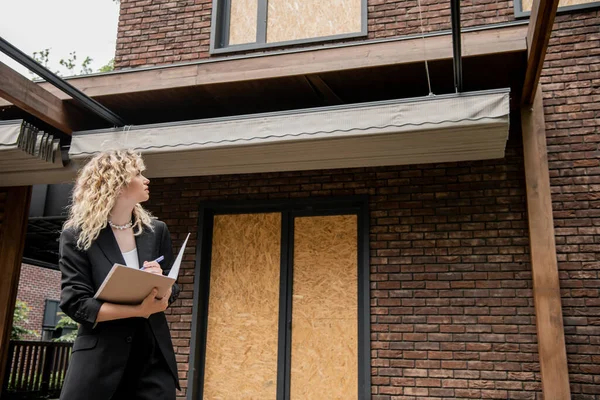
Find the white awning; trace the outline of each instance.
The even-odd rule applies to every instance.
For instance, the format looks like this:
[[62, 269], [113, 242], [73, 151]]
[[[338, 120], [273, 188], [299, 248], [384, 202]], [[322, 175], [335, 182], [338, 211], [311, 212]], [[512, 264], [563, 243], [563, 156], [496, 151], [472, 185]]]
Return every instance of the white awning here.
[[150, 177], [167, 177], [357, 167], [431, 163], [503, 158], [509, 131], [509, 90], [491, 91], [379, 102], [214, 119], [81, 132], [74, 132], [69, 154], [72, 161], [81, 162], [100, 151], [119, 148], [136, 150], [143, 153]]
[[46, 171], [52, 169], [59, 169], [63, 168], [63, 163], [59, 139], [48, 133], [39, 130], [35, 127], [22, 120], [11, 120], [9, 121], [0, 121], [0, 173], [7, 173], [29, 171]]

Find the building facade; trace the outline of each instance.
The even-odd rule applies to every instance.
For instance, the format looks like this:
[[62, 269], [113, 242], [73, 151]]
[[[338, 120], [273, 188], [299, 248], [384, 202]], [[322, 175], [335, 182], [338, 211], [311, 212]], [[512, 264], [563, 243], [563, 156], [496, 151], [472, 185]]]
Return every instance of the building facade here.
[[[140, 150], [147, 161], [152, 194], [147, 207], [169, 226], [176, 251], [192, 232], [178, 281], [184, 291], [167, 311], [182, 384], [181, 398], [228, 399], [516, 399], [569, 398], [563, 393], [555, 394], [540, 365], [553, 366], [553, 352], [538, 340], [553, 323], [564, 330], [564, 345], [554, 348], [557, 361], [566, 352], [570, 399], [600, 399], [600, 151], [600, 19], [598, 3], [560, 1], [540, 79], [547, 158], [536, 160], [549, 175], [553, 233], [545, 249], [557, 259], [561, 306], [544, 321], [540, 312], [553, 290], [535, 282], [532, 249], [540, 229], [528, 208], [538, 187], [530, 182], [521, 94], [528, 60], [527, 28], [533, 5], [527, 1], [462, 1], [460, 11], [463, 45], [464, 96], [453, 78], [451, 2], [378, 0], [314, 1], [122, 0], [114, 73], [68, 80], [129, 120], [133, 127], [99, 129], [89, 120], [72, 139], [69, 155], [77, 162], [112, 143]], [[505, 114], [493, 115], [492, 103], [478, 103], [475, 112], [466, 106], [470, 91], [504, 101]], [[390, 126], [397, 131], [396, 141], [378, 142], [372, 131], [384, 135]], [[354, 125], [329, 129], [345, 111]], [[418, 108], [448, 98], [447, 107]], [[372, 111], [393, 107], [390, 118]], [[349, 138], [343, 128], [365, 131]], [[457, 117], [436, 122], [447, 111]]]
[[[512, 125], [505, 157], [493, 160], [416, 165], [152, 179], [151, 211], [167, 222], [175, 239], [198, 230], [199, 205], [204, 202], [291, 199], [324, 199], [337, 196], [367, 195], [369, 223], [370, 347], [371, 392], [373, 399], [505, 398], [516, 399], [540, 399], [541, 388], [531, 270], [521, 135], [518, 123]], [[598, 224], [600, 166], [598, 158], [600, 79], [600, 18], [597, 7], [571, 7], [561, 4], [555, 22], [541, 79], [543, 93], [555, 233], [571, 394], [574, 399], [600, 399], [600, 302]], [[215, 46], [218, 18], [212, 1], [122, 1], [115, 67], [121, 69], [221, 58], [316, 44], [302, 36], [320, 36], [309, 20], [328, 17], [317, 4], [303, 5], [286, 1], [268, 2], [267, 32], [278, 31], [284, 23], [297, 32], [281, 36], [298, 40], [278, 47], [256, 44], [244, 46], [244, 32], [235, 32], [237, 22], [240, 30], [254, 28], [235, 13], [250, 15], [262, 2], [230, 2], [229, 37], [238, 40], [232, 46]], [[366, 33], [336, 40], [347, 42], [433, 33], [450, 29], [450, 2], [370, 0], [366, 4]], [[180, 378], [187, 379], [192, 327], [196, 254], [190, 253], [181, 281], [184, 288], [180, 301], [171, 309], [169, 317], [180, 364]], [[527, 20], [527, 4], [486, 0], [460, 4], [462, 27], [481, 27]], [[347, 24], [340, 23], [338, 32], [326, 32], [324, 43], [336, 43], [327, 36], [346, 33]], [[347, 9], [350, 2], [329, 2], [327, 7]], [[245, 41], [253, 42], [254, 29]]]

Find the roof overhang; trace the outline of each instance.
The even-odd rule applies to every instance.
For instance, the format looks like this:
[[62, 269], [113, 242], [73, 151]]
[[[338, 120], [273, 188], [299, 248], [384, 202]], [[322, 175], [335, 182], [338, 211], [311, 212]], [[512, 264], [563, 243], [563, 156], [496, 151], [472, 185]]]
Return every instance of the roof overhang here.
[[148, 177], [167, 177], [243, 173], [414, 164], [503, 158], [509, 131], [509, 90], [492, 91], [379, 102], [237, 117], [132, 127], [131, 129], [111, 129], [98, 131], [74, 132], [69, 154], [71, 160], [80, 165], [99, 151], [114, 149], [133, 149], [144, 154]]
[[[425, 62], [429, 65], [432, 90], [437, 95], [456, 92], [452, 77], [453, 46], [451, 30], [411, 36], [365, 40], [230, 56], [213, 57], [192, 62], [120, 70], [108, 73], [65, 78], [71, 85], [116, 113], [132, 125], [181, 121], [306, 108], [423, 96], [429, 93]], [[527, 20], [508, 24], [462, 28], [461, 33], [465, 92], [510, 87], [516, 96], [520, 94], [527, 52]], [[72, 118], [73, 131], [112, 127], [89, 114], [86, 118]], [[40, 86], [70, 106], [76, 103], [69, 96], [47, 82], [40, 82]], [[0, 107], [5, 118], [24, 118], [18, 109], [0, 100]]]
[[[421, 63], [425, 61], [453, 60], [453, 52], [451, 31], [440, 31], [421, 35], [414, 35], [384, 39], [377, 39], [268, 52], [207, 59], [194, 62], [126, 69], [100, 74], [91, 74], [66, 78], [69, 83], [90, 97], [99, 97], [216, 84], [240, 82], [370, 68], [402, 64]], [[466, 58], [527, 51], [527, 22], [466, 28], [462, 28], [462, 56]], [[49, 83], [43, 82], [39, 84], [59, 98], [67, 101], [70, 97]], [[0, 99], [0, 107], [11, 104]]]
[[[125, 118], [132, 127], [131, 132], [160, 124], [185, 126], [219, 121], [266, 117], [269, 112], [293, 114], [313, 113], [339, 103], [356, 110], [391, 98], [399, 104], [412, 102], [428, 93], [428, 76], [437, 100], [455, 91], [452, 79], [452, 39], [449, 31], [410, 37], [371, 40], [306, 48], [290, 49], [265, 53], [213, 58], [185, 64], [146, 67], [67, 79], [70, 84]], [[462, 30], [465, 85], [465, 92], [480, 92], [501, 88], [511, 88], [511, 108], [519, 103], [527, 56], [526, 23], [513, 23], [504, 25], [466, 28]], [[72, 163], [63, 168], [40, 171], [26, 167], [17, 171], [2, 173], [0, 186], [69, 182], [76, 176], [77, 165]], [[79, 132], [108, 127], [92, 115], [85, 118], [73, 118], [73, 130]], [[5, 119], [28, 118], [20, 109], [0, 100], [0, 109]], [[409, 162], [428, 162], [416, 146], [412, 155], [393, 154], [394, 164]], [[72, 110], [73, 100], [45, 81], [38, 86], [45, 88]], [[328, 163], [304, 163], [304, 169], [344, 165], [339, 160]], [[477, 148], [474, 152], [483, 158], [502, 153], [496, 149], [485, 156]], [[324, 146], [339, 138], [318, 138]], [[275, 144], [285, 150], [292, 142]], [[457, 152], [452, 158], [447, 154], [442, 159], [460, 159]], [[300, 168], [299, 160], [286, 168]], [[424, 69], [427, 59], [430, 72], [429, 77]], [[227, 152], [236, 150], [237, 146], [229, 146]], [[224, 167], [209, 173], [229, 170]]]

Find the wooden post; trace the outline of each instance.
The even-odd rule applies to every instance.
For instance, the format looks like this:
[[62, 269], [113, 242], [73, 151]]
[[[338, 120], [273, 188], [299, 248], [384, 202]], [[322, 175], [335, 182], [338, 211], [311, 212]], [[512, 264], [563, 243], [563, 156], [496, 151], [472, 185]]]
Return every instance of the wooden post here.
[[535, 306], [538, 346], [543, 392], [545, 400], [567, 400], [571, 398], [567, 362], [557, 261], [546, 143], [544, 112], [542, 98], [541, 87], [538, 85], [532, 106], [523, 106], [522, 111], [522, 127], [528, 215], [534, 302]]
[[531, 105], [537, 92], [549, 41], [551, 36], [553, 24], [558, 6], [559, 0], [533, 0], [527, 36], [528, 54], [527, 68], [525, 72], [525, 78], [522, 95], [522, 104], [526, 104]]
[[8, 356], [9, 343], [17, 292], [26, 232], [32, 190], [31, 186], [1, 188], [0, 191], [0, 285], [0, 388], [3, 387]]

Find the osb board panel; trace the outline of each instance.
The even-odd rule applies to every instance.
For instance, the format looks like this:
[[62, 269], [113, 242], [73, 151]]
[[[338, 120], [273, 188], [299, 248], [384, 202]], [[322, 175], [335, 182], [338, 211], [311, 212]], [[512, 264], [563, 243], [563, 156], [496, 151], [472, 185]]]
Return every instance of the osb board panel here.
[[293, 400], [320, 399], [325, 392], [328, 399], [356, 400], [358, 393], [358, 336], [358, 310], [357, 253], [357, 217], [353, 215], [301, 217], [295, 219], [294, 238], [291, 373], [290, 393]]
[[[558, 7], [560, 8], [561, 7], [577, 5], [593, 3], [598, 2], [598, 0], [560, 0], [559, 3]], [[522, 7], [525, 12], [531, 11], [533, 0], [522, 0]]]
[[214, 217], [206, 355], [204, 398], [213, 400], [226, 399], [272, 399], [276, 398], [280, 258], [281, 214], [244, 214], [240, 215], [220, 215]]
[[361, 28], [361, 0], [268, 0], [267, 37], [267, 43], [319, 37], [360, 32]]
[[231, 0], [230, 24], [229, 29], [229, 45], [252, 43], [256, 42], [257, 26], [257, 20], [258, 0]]

